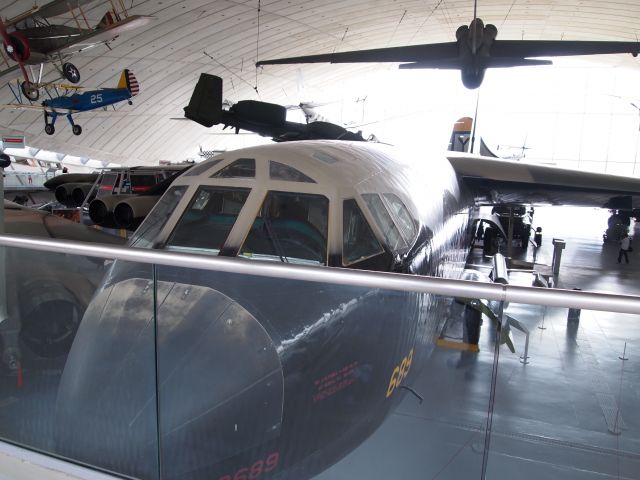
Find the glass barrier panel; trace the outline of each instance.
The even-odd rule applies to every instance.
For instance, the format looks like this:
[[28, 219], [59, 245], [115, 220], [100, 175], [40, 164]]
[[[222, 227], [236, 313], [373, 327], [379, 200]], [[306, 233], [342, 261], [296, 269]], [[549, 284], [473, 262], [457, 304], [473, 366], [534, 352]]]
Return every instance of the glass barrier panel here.
[[0, 439], [25, 447], [126, 476], [147, 479], [159, 479], [157, 452], [153, 268], [149, 265], [119, 262], [119, 276], [109, 275], [113, 262], [98, 258], [0, 247], [0, 254], [4, 259], [0, 297], [0, 350]]
[[[446, 317], [464, 312], [464, 305], [451, 300], [422, 294], [157, 266], [158, 371], [162, 480], [177, 479], [237, 480], [271, 478], [430, 478], [464, 472], [467, 477], [480, 475], [493, 352], [480, 357], [472, 352], [434, 346]], [[457, 392], [458, 380], [467, 386], [467, 392]]]
[[[516, 304], [510, 304], [505, 311], [516, 353], [512, 353], [503, 346], [499, 352], [490, 445], [487, 466], [487, 478], [606, 478], [637, 478], [640, 471], [640, 359], [640, 326], [640, 315]], [[527, 331], [529, 340], [525, 358]]]

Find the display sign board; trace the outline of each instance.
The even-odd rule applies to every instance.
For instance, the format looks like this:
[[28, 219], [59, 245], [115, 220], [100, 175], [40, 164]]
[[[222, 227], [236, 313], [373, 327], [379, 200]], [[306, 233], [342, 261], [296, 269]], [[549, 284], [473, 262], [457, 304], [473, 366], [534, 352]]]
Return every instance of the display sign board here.
[[25, 148], [25, 135], [2, 135], [3, 148]]

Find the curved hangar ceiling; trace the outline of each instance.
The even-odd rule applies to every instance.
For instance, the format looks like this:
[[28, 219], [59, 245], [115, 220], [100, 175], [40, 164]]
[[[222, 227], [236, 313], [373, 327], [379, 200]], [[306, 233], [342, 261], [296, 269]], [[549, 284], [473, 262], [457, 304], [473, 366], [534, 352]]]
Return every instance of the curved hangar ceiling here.
[[[299, 67], [315, 87], [335, 83], [354, 72], [381, 67], [373, 66], [284, 65], [266, 67], [256, 73], [254, 63], [259, 59], [412, 44], [453, 41], [457, 27], [473, 19], [473, 3], [469, 1], [439, 0], [403, 1], [325, 0], [262, 0], [258, 16], [258, 1], [224, 0], [123, 0], [129, 15], [149, 15], [155, 17], [150, 23], [125, 33], [107, 46], [101, 44], [74, 55], [71, 61], [79, 68], [84, 87], [110, 87], [116, 85], [122, 69], [127, 68], [134, 72], [140, 84], [140, 93], [129, 107], [124, 101], [109, 111], [99, 110], [78, 115], [77, 122], [82, 125], [83, 133], [75, 137], [64, 117], [58, 118], [54, 136], [44, 134], [42, 114], [37, 111], [2, 109], [0, 115], [0, 133], [24, 133], [31, 146], [128, 165], [155, 164], [160, 160], [180, 161], [192, 153], [208, 130], [190, 121], [174, 121], [171, 117], [180, 117], [201, 71], [224, 77], [226, 95], [235, 100], [252, 99], [281, 103], [293, 103], [287, 92], [296, 92]], [[597, 0], [485, 0], [478, 3], [478, 15], [487, 23], [494, 23], [498, 28], [499, 39], [555, 39], [635, 41], [640, 27], [640, 3], [635, 0], [604, 2]], [[94, 0], [81, 8], [89, 25], [97, 25], [111, 5], [110, 1]], [[0, 0], [0, 13], [5, 20], [33, 8], [32, 0]], [[19, 77], [19, 71], [1, 78], [0, 103], [16, 103], [5, 82]], [[53, 18], [51, 23], [76, 24], [73, 16], [67, 12]], [[56, 81], [57, 75], [52, 65], [45, 65], [43, 80]], [[635, 62], [629, 54], [618, 62]], [[257, 78], [258, 94], [254, 89]]]

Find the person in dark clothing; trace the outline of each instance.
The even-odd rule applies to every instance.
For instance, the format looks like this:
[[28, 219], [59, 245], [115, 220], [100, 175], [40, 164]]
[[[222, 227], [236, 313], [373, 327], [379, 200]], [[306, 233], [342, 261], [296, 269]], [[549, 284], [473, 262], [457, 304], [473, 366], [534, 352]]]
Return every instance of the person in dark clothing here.
[[618, 263], [621, 263], [623, 256], [627, 265], [629, 263], [628, 252], [631, 251], [631, 238], [629, 235], [625, 235], [620, 242], [620, 248], [618, 256]]
[[542, 242], [542, 229], [541, 227], [537, 227], [535, 232], [536, 232], [534, 236], [534, 241], [536, 245], [536, 247], [540, 247]]

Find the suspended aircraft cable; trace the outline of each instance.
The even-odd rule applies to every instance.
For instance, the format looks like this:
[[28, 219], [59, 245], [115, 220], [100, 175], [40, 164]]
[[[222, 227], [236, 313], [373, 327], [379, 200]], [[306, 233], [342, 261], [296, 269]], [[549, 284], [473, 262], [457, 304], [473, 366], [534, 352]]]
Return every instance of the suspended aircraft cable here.
[[501, 24], [500, 28], [502, 28], [503, 27], [513, 8], [517, 0], [513, 0], [513, 1], [506, 14]]
[[430, 19], [438, 9], [443, 2], [445, 0], [439, 0], [437, 4], [435, 6], [429, 13], [422, 23], [419, 26], [409, 41], [408, 44], [412, 44], [414, 39], [419, 33], [425, 25]]
[[395, 36], [400, 25], [405, 17], [407, 13], [407, 10], [405, 9], [400, 19], [397, 24], [396, 24], [393, 32], [389, 38], [387, 42], [387, 46], [389, 46], [392, 42], [392, 41]]
[[209, 54], [205, 51], [203, 51], [203, 54], [215, 62], [229, 73], [236, 76], [237, 77], [243, 82], [253, 89], [257, 90], [251, 83], [242, 78], [242, 77], [234, 72], [222, 63]]
[[[261, 0], [258, 0], [257, 17], [257, 25], [256, 48], [256, 63], [259, 59], [259, 52], [260, 30], [260, 22], [261, 4]], [[256, 65], [255, 70], [255, 84], [254, 89], [259, 97], [258, 86], [258, 68]]]

